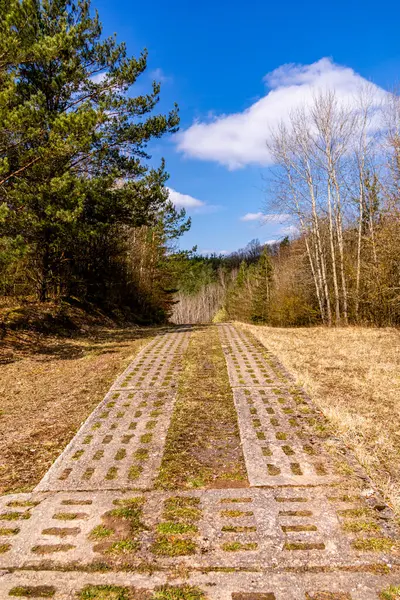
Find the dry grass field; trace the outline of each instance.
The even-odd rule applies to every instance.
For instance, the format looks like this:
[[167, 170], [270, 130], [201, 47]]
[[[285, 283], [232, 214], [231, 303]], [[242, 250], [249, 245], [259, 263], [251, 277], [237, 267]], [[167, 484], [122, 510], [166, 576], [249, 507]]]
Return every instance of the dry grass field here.
[[400, 513], [400, 331], [393, 328], [380, 329], [366, 328], [274, 328], [262, 326], [242, 325], [247, 328], [267, 347], [276, 354], [287, 369], [292, 372], [326, 416], [334, 428], [344, 439], [346, 444], [353, 449], [358, 458], [395, 509]]
[[53, 337], [22, 333], [17, 334], [0, 349], [0, 398], [0, 493], [27, 491], [35, 486], [93, 409], [100, 402], [115, 378], [128, 364], [146, 341], [154, 334], [154, 329], [108, 329], [100, 327], [93, 327], [78, 336], [67, 338]]

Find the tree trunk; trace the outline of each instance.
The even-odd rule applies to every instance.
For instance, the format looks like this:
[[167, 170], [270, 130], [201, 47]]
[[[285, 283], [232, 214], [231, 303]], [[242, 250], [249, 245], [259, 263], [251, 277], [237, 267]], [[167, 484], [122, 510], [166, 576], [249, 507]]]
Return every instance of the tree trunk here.
[[340, 325], [340, 306], [339, 289], [337, 276], [336, 263], [336, 257], [334, 237], [334, 230], [332, 218], [331, 190], [331, 181], [328, 175], [328, 187], [327, 192], [328, 196], [328, 208], [329, 230], [330, 245], [331, 251], [332, 273], [334, 287], [335, 301], [335, 317], [336, 325]]
[[43, 303], [47, 301], [48, 297], [48, 289], [50, 269], [50, 260], [49, 237], [48, 233], [46, 230], [43, 242], [42, 251], [42, 259], [41, 263], [40, 276], [38, 288], [38, 296], [39, 302]]

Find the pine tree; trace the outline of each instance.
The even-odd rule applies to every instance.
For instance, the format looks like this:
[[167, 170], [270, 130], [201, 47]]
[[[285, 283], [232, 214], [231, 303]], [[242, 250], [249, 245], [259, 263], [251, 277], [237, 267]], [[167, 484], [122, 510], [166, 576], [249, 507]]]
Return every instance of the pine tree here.
[[13, 238], [22, 236], [30, 257], [31, 270], [40, 300], [46, 300], [51, 285], [59, 285], [64, 263], [72, 260], [74, 247], [81, 240], [100, 235], [103, 229], [119, 223], [134, 226], [155, 223], [160, 210], [167, 203], [168, 195], [164, 187], [165, 179], [164, 166], [151, 170], [146, 164], [146, 146], [151, 139], [176, 131], [179, 121], [176, 107], [167, 115], [152, 114], [159, 99], [160, 86], [155, 82], [149, 95], [131, 96], [130, 89], [145, 70], [147, 54], [145, 50], [137, 59], [128, 57], [125, 45], [117, 43], [115, 36], [103, 40], [99, 15], [90, 13], [90, 0], [0, 0], [2, 16], [0, 36], [0, 233]]

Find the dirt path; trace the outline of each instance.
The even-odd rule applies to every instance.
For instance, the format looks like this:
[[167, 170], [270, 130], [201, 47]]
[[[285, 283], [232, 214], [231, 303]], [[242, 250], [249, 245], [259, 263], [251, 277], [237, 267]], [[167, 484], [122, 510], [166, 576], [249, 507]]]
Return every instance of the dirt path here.
[[[230, 325], [217, 326], [235, 404], [249, 487], [219, 480], [217, 488], [192, 477], [192, 488], [165, 491], [156, 485], [171, 418], [179, 441], [179, 415], [185, 415], [188, 391], [183, 369], [191, 328], [174, 328], [156, 337], [135, 358], [32, 493], [0, 497], [0, 598], [23, 597], [93, 600], [199, 600], [203, 599], [242, 600], [390, 600], [400, 597], [400, 558], [394, 520], [363, 471], [337, 438], [329, 434], [322, 416], [268, 350], [249, 334]], [[221, 436], [219, 453], [224, 457], [223, 446], [235, 440], [234, 428], [228, 438]], [[196, 332], [196, 344], [204, 346], [205, 329]], [[207, 378], [199, 378], [198, 385], [207, 385]], [[194, 385], [193, 396], [203, 397]], [[185, 405], [178, 399], [184, 393]]]

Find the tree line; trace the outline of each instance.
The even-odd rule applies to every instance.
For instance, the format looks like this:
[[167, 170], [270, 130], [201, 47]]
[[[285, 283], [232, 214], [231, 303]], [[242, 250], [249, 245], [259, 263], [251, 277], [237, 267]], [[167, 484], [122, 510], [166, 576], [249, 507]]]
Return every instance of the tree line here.
[[400, 97], [392, 92], [378, 99], [376, 89], [366, 84], [347, 102], [340, 101], [333, 92], [318, 93], [310, 106], [297, 110], [291, 115], [288, 123], [279, 125], [268, 145], [276, 166], [269, 182], [269, 197], [268, 210], [275, 210], [288, 215], [297, 228], [308, 265], [307, 272], [312, 282], [313, 296], [319, 320], [324, 324], [346, 325], [350, 323], [399, 324], [400, 315]]
[[146, 69], [147, 53], [144, 49], [138, 58], [128, 56], [126, 45], [118, 42], [115, 36], [104, 38], [98, 13], [91, 11], [90, 0], [0, 0], [0, 212], [0, 296], [35, 299], [40, 302], [62, 298], [97, 304], [107, 309], [124, 308], [139, 320], [163, 320], [168, 317], [172, 305], [177, 255], [174, 251], [175, 241], [191, 226], [184, 211], [177, 211], [167, 197], [165, 165], [151, 166], [147, 146], [152, 140], [177, 131], [179, 120], [177, 105], [167, 115], [155, 112], [160, 96], [160, 85], [154, 81], [148, 94], [134, 95], [135, 85]]
[[390, 92], [377, 100], [375, 87], [367, 85], [345, 103], [329, 91], [316, 94], [311, 105], [294, 111], [287, 122], [278, 124], [267, 145], [274, 163], [266, 179], [265, 218], [280, 216], [296, 232], [292, 239], [263, 246], [256, 242], [226, 258], [221, 257], [214, 281], [219, 284], [218, 318], [236, 319], [282, 326], [317, 324], [332, 325], [364, 324], [384, 326], [400, 324], [400, 97]]

